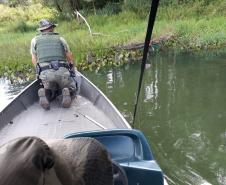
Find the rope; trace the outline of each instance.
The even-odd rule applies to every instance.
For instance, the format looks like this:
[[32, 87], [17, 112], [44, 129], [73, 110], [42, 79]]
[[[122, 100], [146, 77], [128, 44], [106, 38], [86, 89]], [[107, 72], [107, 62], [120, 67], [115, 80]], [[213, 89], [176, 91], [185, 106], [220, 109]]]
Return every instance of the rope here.
[[159, 0], [152, 0], [151, 8], [149, 16], [149, 20], [147, 29], [145, 41], [144, 45], [143, 56], [141, 66], [140, 76], [139, 81], [137, 95], [135, 105], [133, 119], [132, 127], [134, 128], [135, 124], [135, 120], [136, 116], [137, 108], [138, 103], [140, 94], [144, 72], [145, 67], [147, 58], [148, 50], [149, 52], [149, 47], [151, 39], [153, 29], [156, 16], [159, 2]]

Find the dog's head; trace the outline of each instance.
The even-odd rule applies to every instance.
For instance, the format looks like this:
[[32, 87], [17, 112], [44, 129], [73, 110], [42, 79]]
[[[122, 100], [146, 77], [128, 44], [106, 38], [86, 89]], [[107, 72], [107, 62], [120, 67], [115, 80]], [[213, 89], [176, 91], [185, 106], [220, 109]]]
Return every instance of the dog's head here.
[[15, 139], [5, 144], [0, 147], [0, 185], [42, 185], [45, 177], [45, 172], [51, 169], [54, 165], [54, 156], [46, 143], [42, 140], [36, 137], [23, 137], [21, 138]]

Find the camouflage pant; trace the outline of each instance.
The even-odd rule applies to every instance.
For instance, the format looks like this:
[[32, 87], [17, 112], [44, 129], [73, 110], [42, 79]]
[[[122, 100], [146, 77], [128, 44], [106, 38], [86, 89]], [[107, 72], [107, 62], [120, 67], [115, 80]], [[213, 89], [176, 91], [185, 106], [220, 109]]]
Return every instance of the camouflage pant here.
[[66, 87], [68, 88], [75, 89], [76, 87], [75, 81], [70, 77], [70, 73], [69, 73], [68, 69], [64, 68], [65, 67], [61, 67], [57, 70], [51, 69], [43, 71], [41, 73], [39, 76], [39, 77], [42, 81], [42, 85], [43, 84], [45, 89], [49, 89], [55, 91], [60, 89], [60, 90]]

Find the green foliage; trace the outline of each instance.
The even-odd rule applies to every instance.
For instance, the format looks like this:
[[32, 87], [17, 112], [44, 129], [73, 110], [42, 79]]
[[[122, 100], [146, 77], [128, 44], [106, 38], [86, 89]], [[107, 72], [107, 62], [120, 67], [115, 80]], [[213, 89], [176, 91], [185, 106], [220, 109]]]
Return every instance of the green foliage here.
[[72, 21], [74, 19], [74, 15], [72, 13], [68, 12], [59, 12], [57, 18], [56, 16], [56, 20], [61, 21]]
[[[30, 74], [34, 74], [29, 51], [30, 43], [31, 39], [36, 33], [37, 24], [40, 19], [45, 18], [51, 19], [59, 25], [55, 30], [62, 34], [68, 42], [77, 62], [81, 65], [83, 69], [93, 68], [95, 66], [99, 67], [105, 65], [101, 60], [112, 62], [105, 58], [110, 53], [112, 48], [123, 45], [143, 42], [147, 25], [147, 16], [149, 12], [150, 5], [148, 0], [128, 0], [125, 5], [121, 2], [108, 3], [101, 9], [96, 9], [96, 15], [91, 7], [80, 11], [86, 18], [91, 27], [92, 31], [95, 35], [90, 35], [86, 24], [82, 20], [79, 22], [74, 18], [70, 12], [62, 12], [58, 13], [53, 9], [45, 7], [41, 4], [34, 4], [23, 7], [19, 6], [17, 8], [0, 5], [0, 49], [1, 53], [0, 72], [0, 76], [3, 74], [14, 75], [15, 71], [19, 71], [18, 74], [28, 71]], [[162, 0], [159, 8], [157, 20], [155, 24], [153, 36], [158, 41], [160, 45], [168, 48], [193, 49], [197, 50], [205, 48], [218, 48], [226, 45], [226, 24], [225, 17], [226, 1], [197, 1], [195, 0], [190, 3], [183, 1], [180, 2], [171, 0], [172, 3], [165, 3]], [[88, 67], [82, 64], [86, 59], [87, 53], [91, 51], [96, 54], [96, 63]]]
[[112, 15], [120, 13], [122, 10], [121, 4], [119, 3], [110, 3], [106, 4], [102, 9], [97, 10], [97, 15]]
[[37, 24], [38, 21], [43, 18], [51, 19], [57, 15], [57, 12], [53, 9], [47, 8], [40, 4], [34, 4], [27, 6], [21, 7], [23, 6], [15, 7], [9, 7], [5, 5], [0, 4], [0, 22], [17, 22], [24, 21], [29, 22], [35, 24]]
[[165, 5], [166, 6], [170, 5], [185, 4], [191, 4], [189, 5], [196, 3], [202, 3], [203, 5], [207, 5], [214, 2], [215, 1], [217, 0], [162, 0], [160, 1], [161, 5]]
[[129, 0], [125, 1], [125, 2], [123, 6], [125, 10], [133, 11], [134, 12], [141, 17], [146, 17], [148, 13], [150, 10], [150, 1], [146, 0]]
[[35, 31], [37, 28], [37, 26], [33, 24], [30, 24], [22, 20], [15, 23], [12, 23], [8, 30], [11, 32], [24, 32]]
[[[0, 71], [4, 73], [3, 74], [4, 76], [8, 76], [12, 78], [13, 79], [19, 76], [22, 78], [26, 78], [27, 77], [30, 79], [34, 77], [35, 75], [34, 71], [34, 67], [30, 64], [26, 62], [19, 63], [18, 61], [12, 61], [9, 63], [6, 64], [8, 65], [3, 65], [3, 63], [0, 63]], [[25, 77], [24, 76], [25, 74]]]
[[29, 1], [25, 0], [8, 0], [7, 3], [10, 7], [24, 6], [27, 6], [29, 3]]
[[160, 6], [158, 13], [158, 19], [163, 20], [163, 19], [168, 20], [175, 20], [188, 19], [192, 18], [199, 19], [205, 17], [206, 19], [218, 16], [226, 16], [226, 11], [224, 11], [226, 7], [226, 1], [216, 0], [215, 1], [211, 1], [208, 5], [204, 4], [205, 1], [196, 1], [192, 3], [182, 4], [174, 4], [176, 5], [171, 4], [166, 6]]

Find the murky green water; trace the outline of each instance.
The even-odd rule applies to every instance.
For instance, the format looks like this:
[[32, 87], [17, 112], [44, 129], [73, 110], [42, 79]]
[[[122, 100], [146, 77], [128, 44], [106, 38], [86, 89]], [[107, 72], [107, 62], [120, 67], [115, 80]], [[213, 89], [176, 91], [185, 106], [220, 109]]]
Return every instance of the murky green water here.
[[[168, 53], [154, 56], [152, 67], [145, 71], [144, 86], [143, 84], [136, 124], [136, 128], [143, 130], [150, 142], [155, 157], [166, 174], [172, 180], [171, 184], [184, 185], [202, 185], [206, 184], [219, 185], [226, 185], [226, 53], [215, 57], [215, 54], [207, 53], [203, 55], [182, 54]], [[129, 65], [122, 68], [116, 68], [105, 71], [101, 71], [96, 74], [92, 73], [87, 75], [113, 102], [128, 120], [131, 121], [133, 112], [135, 97], [140, 69], [138, 65]]]
[[[136, 122], [136, 128], [141, 129], [149, 139], [154, 156], [170, 180], [170, 184], [183, 185], [226, 185], [226, 53], [217, 54], [210, 52], [206, 52], [201, 55], [168, 53], [155, 55], [152, 59], [153, 63], [152, 67], [145, 71], [145, 75]], [[96, 72], [87, 72], [86, 75], [90, 79], [108, 96], [129, 122], [131, 122], [134, 108], [135, 97], [137, 90], [138, 81], [140, 69], [139, 64], [127, 65], [121, 68], [112, 68]], [[1, 96], [7, 95], [3, 93]], [[0, 82], [0, 87], [3, 86]]]

